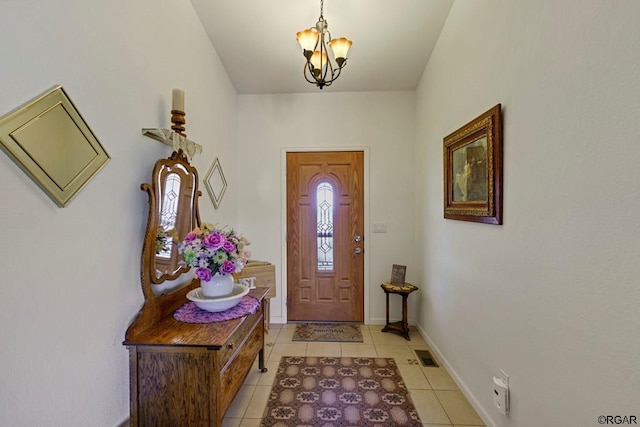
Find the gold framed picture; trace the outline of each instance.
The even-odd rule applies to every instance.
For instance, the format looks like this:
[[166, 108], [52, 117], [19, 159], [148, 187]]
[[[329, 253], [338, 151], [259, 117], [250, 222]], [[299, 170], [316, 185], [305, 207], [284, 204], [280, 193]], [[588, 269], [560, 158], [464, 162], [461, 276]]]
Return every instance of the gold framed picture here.
[[502, 224], [502, 126], [501, 105], [499, 104], [444, 138], [444, 218], [492, 224]]
[[65, 92], [60, 84], [50, 89], [0, 118], [0, 146], [15, 163], [60, 207], [65, 207], [70, 201], [109, 160], [109, 156]]

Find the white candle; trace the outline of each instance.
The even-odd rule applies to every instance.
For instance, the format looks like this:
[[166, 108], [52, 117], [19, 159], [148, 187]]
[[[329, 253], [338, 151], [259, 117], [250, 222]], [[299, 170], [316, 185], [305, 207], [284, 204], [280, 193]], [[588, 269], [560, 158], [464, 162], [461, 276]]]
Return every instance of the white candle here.
[[185, 112], [184, 105], [184, 91], [180, 89], [173, 89], [172, 96], [172, 110], [176, 110], [180, 111]]

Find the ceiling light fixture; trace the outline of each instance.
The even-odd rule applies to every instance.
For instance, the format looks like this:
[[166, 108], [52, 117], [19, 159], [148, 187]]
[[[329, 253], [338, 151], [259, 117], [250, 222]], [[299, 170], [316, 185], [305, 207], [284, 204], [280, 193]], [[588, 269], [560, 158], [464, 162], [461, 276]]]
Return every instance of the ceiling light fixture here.
[[[308, 82], [316, 85], [322, 90], [324, 86], [328, 86], [339, 77], [342, 69], [346, 64], [348, 50], [353, 42], [345, 38], [332, 39], [328, 29], [328, 23], [324, 20], [323, 13], [323, 6], [324, 0], [321, 0], [321, 9], [319, 19], [315, 26], [297, 33], [297, 40], [302, 48], [306, 61], [303, 71], [304, 77]], [[331, 48], [336, 64], [332, 63], [328, 55], [328, 51], [327, 44]]]

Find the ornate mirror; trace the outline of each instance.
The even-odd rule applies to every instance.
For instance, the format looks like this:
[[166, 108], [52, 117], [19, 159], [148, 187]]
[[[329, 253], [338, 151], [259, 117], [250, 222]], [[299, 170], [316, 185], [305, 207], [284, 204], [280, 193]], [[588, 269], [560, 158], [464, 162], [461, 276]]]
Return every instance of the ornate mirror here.
[[177, 242], [183, 239], [187, 233], [199, 225], [198, 198], [201, 193], [198, 189], [198, 177], [197, 170], [189, 164], [181, 150], [173, 153], [170, 158], [158, 160], [155, 165], [152, 175], [152, 184], [142, 184], [141, 189], [148, 192], [149, 198], [149, 213], [147, 229], [142, 253], [143, 281], [148, 280], [149, 283], [157, 285], [169, 280], [174, 280], [189, 270], [177, 249]]
[[182, 260], [181, 256], [177, 251], [177, 242], [183, 239], [189, 231], [200, 225], [198, 202], [201, 193], [198, 189], [198, 177], [197, 170], [189, 164], [182, 150], [177, 150], [167, 159], [158, 160], [153, 170], [151, 184], [142, 184], [140, 188], [148, 193], [149, 203], [148, 222], [142, 251], [141, 280], [145, 302], [136, 319], [127, 330], [126, 338], [130, 339], [172, 312], [185, 302], [187, 292], [199, 285], [199, 280], [195, 278], [188, 279], [167, 291], [160, 284], [177, 279], [189, 270]]

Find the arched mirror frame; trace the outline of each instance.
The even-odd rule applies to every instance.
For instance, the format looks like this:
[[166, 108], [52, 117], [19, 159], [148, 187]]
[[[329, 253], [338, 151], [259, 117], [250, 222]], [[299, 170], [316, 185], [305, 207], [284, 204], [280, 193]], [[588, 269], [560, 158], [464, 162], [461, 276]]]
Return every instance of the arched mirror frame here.
[[[154, 167], [153, 176], [154, 187], [148, 184], [142, 184], [141, 188], [149, 193], [149, 214], [154, 213], [153, 217], [149, 216], [147, 231], [145, 238], [145, 249], [150, 249], [142, 253], [147, 257], [149, 277], [152, 283], [157, 285], [170, 280], [174, 280], [190, 269], [182, 262], [182, 257], [178, 254], [177, 245], [169, 231], [174, 229], [176, 238], [182, 240], [186, 234], [198, 225], [197, 199], [196, 195], [198, 184], [197, 170], [184, 161], [176, 160], [173, 155], [169, 160], [159, 160]], [[165, 233], [164, 238], [166, 250], [158, 252], [159, 235], [161, 228]]]
[[[158, 276], [156, 272], [156, 242], [160, 220], [160, 214], [162, 207], [163, 193], [166, 176], [172, 173], [179, 173], [182, 179], [190, 177], [190, 182], [181, 184], [181, 198], [185, 197], [185, 193], [190, 193], [190, 204], [181, 199], [180, 209], [190, 208], [189, 221], [183, 222], [177, 239], [183, 239], [188, 231], [201, 224], [198, 206], [198, 200], [202, 193], [198, 188], [198, 174], [196, 169], [189, 164], [183, 151], [174, 152], [168, 159], [161, 159], [156, 162], [153, 170], [151, 184], [143, 183], [140, 188], [148, 193], [149, 201], [148, 219], [146, 232], [143, 245], [141, 261], [141, 283], [145, 301], [136, 319], [130, 326], [126, 335], [128, 339], [132, 339], [137, 334], [143, 331], [177, 309], [186, 299], [186, 295], [190, 290], [199, 286], [199, 280], [194, 278], [180, 285], [176, 288], [166, 293], [155, 292], [153, 287], [166, 281], [179, 279], [181, 275], [189, 271], [189, 267], [185, 265], [179, 266], [171, 273]], [[184, 217], [181, 213], [177, 213], [178, 218]]]

